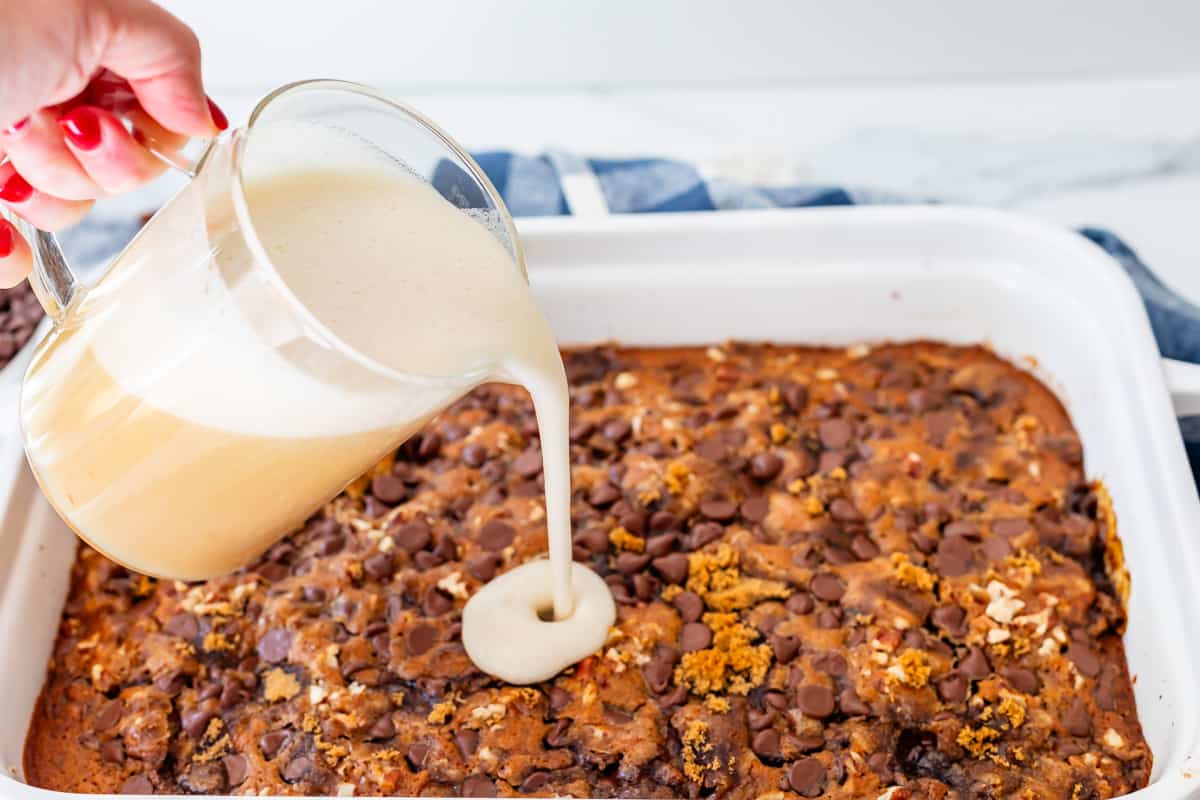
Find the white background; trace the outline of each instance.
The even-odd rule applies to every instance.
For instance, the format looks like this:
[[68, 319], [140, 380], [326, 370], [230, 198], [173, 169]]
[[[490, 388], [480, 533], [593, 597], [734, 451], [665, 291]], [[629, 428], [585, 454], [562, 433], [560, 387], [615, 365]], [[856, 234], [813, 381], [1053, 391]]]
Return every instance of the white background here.
[[[395, 93], [428, 113], [470, 148], [565, 149], [597, 155], [660, 154], [696, 160], [711, 170], [759, 179], [869, 180], [895, 190], [949, 192], [987, 173], [999, 179], [1024, 167], [1022, 146], [1054, 153], [1043, 169], [1077, 161], [1086, 179], [1027, 187], [1018, 196], [969, 195], [968, 199], [999, 204], [1069, 225], [1106, 225], [1125, 237], [1168, 282], [1200, 301], [1200, 159], [1170, 159], [1160, 168], [1126, 170], [1124, 162], [1149, 148], [1178, 149], [1200, 139], [1200, 4], [1184, 0], [1008, 0], [842, 0], [819, 2], [776, 0], [534, 0], [430, 2], [271, 0], [168, 0], [163, 4], [196, 28], [205, 50], [205, 72], [212, 94], [238, 123], [261, 94], [286, 81], [322, 76], [362, 80]], [[879, 148], [880, 132], [894, 130], [900, 146]]]

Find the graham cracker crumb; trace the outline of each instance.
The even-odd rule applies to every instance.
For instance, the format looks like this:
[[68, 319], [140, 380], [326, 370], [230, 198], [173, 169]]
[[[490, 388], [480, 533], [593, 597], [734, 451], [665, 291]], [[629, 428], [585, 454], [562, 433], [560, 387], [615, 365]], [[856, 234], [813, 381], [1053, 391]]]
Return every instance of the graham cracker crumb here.
[[902, 586], [923, 591], [932, 591], [935, 583], [934, 577], [924, 568], [912, 563], [905, 553], [897, 552], [891, 555], [892, 572]]
[[1002, 699], [997, 708], [997, 714], [1007, 718], [1011, 728], [1017, 728], [1025, 721], [1026, 715], [1026, 709], [1024, 703], [1012, 695], [1006, 695]]
[[961, 729], [956, 738], [956, 742], [975, 758], [982, 758], [994, 753], [995, 749], [993, 742], [999, 735], [996, 730], [986, 727], [975, 729], [968, 726]]
[[205, 635], [202, 644], [202, 649], [209, 652], [213, 652], [225, 650], [234, 650], [234, 645], [224, 633], [215, 631], [211, 631]]
[[704, 702], [704, 706], [715, 713], [726, 713], [730, 711], [731, 705], [728, 699], [724, 697], [716, 695], [706, 695]]
[[701, 760], [706, 758], [710, 749], [708, 742], [708, 724], [700, 720], [693, 720], [688, 726], [682, 738], [683, 746], [684, 773], [689, 779], [698, 784], [703, 782], [705, 767]]
[[784, 444], [790, 437], [790, 432], [786, 426], [780, 423], [773, 423], [770, 428], [770, 436], [773, 443], [778, 444]]
[[745, 578], [730, 588], [707, 593], [704, 597], [707, 606], [716, 611], [734, 611], [752, 607], [765, 600], [774, 599], [786, 599], [792, 593], [788, 586], [781, 582], [757, 578]]
[[674, 461], [668, 465], [664, 480], [669, 491], [673, 494], [682, 494], [686, 489], [687, 485], [691, 478], [691, 472], [686, 465], [679, 461]]
[[290, 700], [298, 694], [301, 688], [299, 683], [293, 675], [280, 668], [273, 668], [266, 673], [264, 680], [264, 698], [269, 702], [283, 701]]
[[427, 721], [433, 724], [443, 724], [452, 717], [455, 711], [455, 702], [451, 699], [449, 699], [435, 705], [427, 716]]
[[927, 684], [932, 670], [925, 655], [922, 651], [913, 649], [906, 649], [897, 659], [896, 663], [887, 670], [889, 680], [915, 689], [923, 687]]
[[721, 691], [744, 695], [764, 681], [772, 660], [772, 649], [766, 644], [755, 645], [751, 644], [758, 636], [758, 631], [741, 621], [736, 613], [706, 613], [702, 619], [713, 632], [713, 642], [710, 648], [684, 654], [675, 670], [674, 677], [677, 684], [688, 686], [694, 692], [701, 695]]
[[626, 550], [637, 553], [643, 552], [645, 547], [645, 539], [635, 535], [622, 526], [618, 526], [609, 533], [609, 541], [618, 549]]

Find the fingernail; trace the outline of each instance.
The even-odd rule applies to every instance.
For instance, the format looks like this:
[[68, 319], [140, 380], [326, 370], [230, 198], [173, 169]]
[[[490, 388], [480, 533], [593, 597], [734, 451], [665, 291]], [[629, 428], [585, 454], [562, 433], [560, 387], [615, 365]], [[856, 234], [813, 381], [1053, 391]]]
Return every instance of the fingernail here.
[[22, 131], [27, 128], [30, 122], [30, 117], [26, 117], [3, 130], [6, 135], [14, 135]]
[[72, 110], [58, 120], [58, 124], [72, 145], [81, 150], [88, 151], [96, 149], [101, 144], [101, 128], [99, 116], [95, 110], [85, 105]]
[[211, 98], [206, 98], [212, 120], [218, 130], [223, 131], [227, 129], [229, 125], [227, 117], [219, 107], [213, 102]]
[[15, 204], [27, 201], [33, 195], [33, 188], [19, 173], [14, 173], [3, 185], [0, 185], [0, 199], [6, 202]]
[[0, 220], [0, 258], [7, 258], [13, 251], [15, 243], [14, 234], [11, 224], [6, 221]]

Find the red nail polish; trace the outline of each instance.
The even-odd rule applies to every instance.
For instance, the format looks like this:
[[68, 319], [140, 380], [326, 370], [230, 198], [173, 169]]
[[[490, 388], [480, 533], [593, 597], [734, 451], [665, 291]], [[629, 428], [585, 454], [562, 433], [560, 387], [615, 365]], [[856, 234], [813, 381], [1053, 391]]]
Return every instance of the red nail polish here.
[[27, 128], [30, 122], [30, 117], [25, 117], [25, 118], [4, 129], [4, 133], [8, 135], [13, 135], [22, 131]]
[[223, 131], [227, 129], [229, 125], [227, 117], [222, 111], [210, 98], [206, 98], [211, 117], [218, 130]]
[[2, 185], [0, 185], [0, 199], [6, 202], [15, 204], [24, 202], [29, 200], [33, 193], [33, 188], [20, 174], [15, 173]]
[[13, 229], [11, 225], [6, 221], [0, 221], [0, 258], [7, 258], [13, 251], [15, 243]]
[[95, 110], [86, 106], [81, 106], [73, 110], [58, 120], [58, 124], [72, 145], [81, 150], [88, 151], [96, 149], [101, 144], [101, 128], [99, 116]]

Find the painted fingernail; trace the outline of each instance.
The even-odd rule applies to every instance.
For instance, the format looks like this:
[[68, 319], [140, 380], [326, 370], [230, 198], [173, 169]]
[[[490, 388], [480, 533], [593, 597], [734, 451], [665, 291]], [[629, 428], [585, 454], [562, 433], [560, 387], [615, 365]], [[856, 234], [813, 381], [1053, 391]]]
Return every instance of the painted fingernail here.
[[19, 173], [13, 173], [11, 177], [2, 185], [0, 185], [0, 200], [10, 203], [22, 203], [30, 199], [33, 193], [33, 188]]
[[219, 107], [213, 102], [211, 98], [206, 98], [212, 120], [218, 130], [223, 131], [227, 129], [229, 125], [227, 117]]
[[74, 109], [58, 120], [58, 124], [72, 145], [81, 150], [88, 151], [96, 149], [101, 144], [101, 128], [99, 116], [95, 110], [85, 105]]
[[4, 220], [0, 220], [0, 258], [6, 258], [12, 254], [15, 245], [14, 232], [11, 224]]
[[27, 128], [30, 122], [30, 117], [26, 117], [11, 125], [4, 129], [4, 133], [7, 135], [14, 135], [22, 131]]

